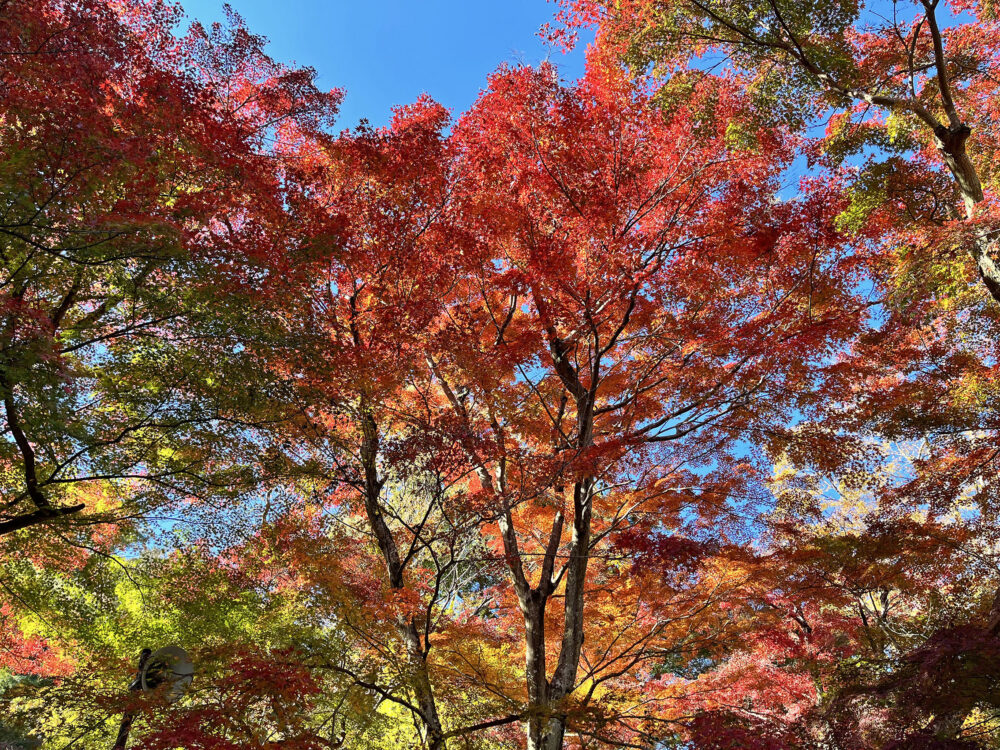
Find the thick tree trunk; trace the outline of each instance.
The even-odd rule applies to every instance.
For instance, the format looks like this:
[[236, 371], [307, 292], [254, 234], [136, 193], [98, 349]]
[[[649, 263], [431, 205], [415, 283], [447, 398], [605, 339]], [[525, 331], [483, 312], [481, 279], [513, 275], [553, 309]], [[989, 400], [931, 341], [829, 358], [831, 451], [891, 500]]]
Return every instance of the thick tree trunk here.
[[[940, 125], [934, 129], [935, 143], [945, 162], [953, 176], [963, 198], [967, 220], [974, 216], [976, 205], [985, 200], [979, 175], [966, 150], [966, 143], [972, 131], [967, 125], [962, 124], [955, 127]], [[977, 234], [968, 250], [976, 264], [979, 275], [991, 296], [1000, 303], [1000, 267], [993, 256], [997, 245], [984, 235]]]
[[446, 742], [427, 668], [425, 655], [420, 643], [420, 637], [416, 627], [412, 621], [399, 628], [406, 644], [408, 661], [411, 669], [412, 687], [421, 713], [424, 733], [423, 739], [428, 750], [445, 750]]
[[554, 717], [546, 720], [540, 719], [528, 736], [528, 750], [562, 750], [565, 730], [565, 719], [558, 717]]
[[970, 247], [970, 252], [977, 265], [980, 277], [990, 294], [996, 301], [1000, 303], [1000, 269], [993, 257], [996, 243], [990, 241], [988, 237], [977, 236]]
[[981, 183], [977, 171], [968, 155], [966, 148], [966, 143], [972, 131], [967, 125], [962, 124], [955, 127], [948, 127], [940, 125], [934, 129], [936, 144], [946, 164], [953, 175], [966, 203], [967, 213], [971, 215], [972, 207], [984, 199]]

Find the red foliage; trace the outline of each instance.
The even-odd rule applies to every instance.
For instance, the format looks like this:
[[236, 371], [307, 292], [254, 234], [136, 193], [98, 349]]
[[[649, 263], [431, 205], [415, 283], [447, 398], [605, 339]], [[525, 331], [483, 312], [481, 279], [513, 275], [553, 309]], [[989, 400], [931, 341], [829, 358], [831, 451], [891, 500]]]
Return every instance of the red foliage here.
[[[319, 727], [310, 728], [307, 718], [313, 700], [321, 691], [318, 681], [301, 662], [300, 656], [291, 649], [266, 652], [245, 652], [232, 654], [224, 673], [213, 680], [214, 702], [162, 713], [151, 719], [151, 729], [143, 733], [140, 746], [148, 750], [170, 750], [181, 747], [197, 750], [236, 750], [250, 746], [267, 750], [290, 748], [294, 750], [317, 750], [330, 747], [328, 738], [321, 736]], [[281, 739], [271, 739], [276, 730]]]
[[0, 669], [6, 669], [17, 675], [30, 675], [40, 677], [56, 677], [70, 674], [73, 670], [73, 665], [44, 638], [37, 636], [26, 636], [14, 620], [11, 607], [7, 604], [0, 604]]

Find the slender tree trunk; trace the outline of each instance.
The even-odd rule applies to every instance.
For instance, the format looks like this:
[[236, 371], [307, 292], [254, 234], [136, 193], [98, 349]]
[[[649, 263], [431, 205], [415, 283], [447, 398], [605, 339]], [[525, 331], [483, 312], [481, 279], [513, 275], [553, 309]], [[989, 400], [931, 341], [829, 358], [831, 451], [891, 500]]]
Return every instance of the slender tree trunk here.
[[548, 679], [545, 658], [544, 599], [536, 589], [532, 594], [532, 604], [524, 617], [526, 641], [526, 678], [528, 691], [529, 711], [526, 732], [528, 750], [559, 750], [562, 746], [566, 717], [558, 713], [557, 703], [562, 697]]
[[[582, 648], [584, 591], [590, 534], [590, 506], [593, 482], [587, 479], [578, 483], [575, 494], [574, 532], [567, 569], [566, 600], [559, 661], [552, 679], [548, 679], [546, 660], [545, 612], [547, 601], [554, 591], [551, 581], [552, 562], [543, 566], [539, 587], [532, 589], [520, 600], [525, 626], [525, 643], [526, 677], [529, 707], [529, 717], [526, 728], [527, 750], [561, 750], [568, 716], [560, 711], [560, 704], [574, 689]], [[562, 528], [561, 518], [556, 520], [546, 555], [547, 561], [554, 561]]]
[[567, 562], [564, 625], [557, 667], [548, 686], [548, 694], [545, 702], [546, 716], [539, 738], [538, 750], [560, 750], [563, 745], [567, 715], [559, 712], [558, 705], [574, 691], [581, 656], [584, 637], [584, 617], [585, 591], [590, 545], [594, 480], [588, 476], [577, 483], [574, 490], [574, 516], [573, 535], [569, 551], [570, 558]]
[[[364, 473], [364, 501], [369, 524], [385, 562], [391, 588], [398, 591], [404, 588], [404, 570], [395, 540], [384, 518], [380, 501], [381, 492], [384, 482], [379, 476], [377, 462], [380, 441], [378, 426], [367, 400], [362, 398], [359, 405], [362, 431], [361, 460]], [[423, 731], [423, 740], [428, 750], [446, 750], [447, 746], [427, 667], [426, 652], [421, 642], [420, 632], [411, 618], [397, 623], [397, 629], [405, 645], [407, 663], [410, 673], [411, 685], [421, 714], [419, 718]]]
[[[530, 750], [561, 750], [566, 728], [567, 716], [561, 704], [574, 691], [583, 646], [585, 590], [590, 550], [593, 493], [595, 481], [592, 476], [583, 476], [574, 485], [573, 531], [566, 568], [564, 623], [557, 665], [551, 680], [547, 682], [545, 699], [538, 703], [532, 702], [532, 709], [539, 711], [535, 731], [529, 731], [528, 743]], [[568, 344], [560, 338], [552, 324], [547, 324], [546, 331], [554, 368], [568, 394], [572, 395], [576, 405], [576, 432], [575, 447], [581, 451], [593, 446], [594, 408], [600, 369], [600, 355], [591, 363], [589, 388], [585, 387], [578, 371], [570, 361]], [[548, 558], [554, 557], [562, 527], [561, 518], [554, 528], [555, 539], [550, 541]], [[542, 318], [548, 318], [545, 299], [532, 291]], [[548, 574], [543, 570], [540, 586], [546, 596], [552, 593]]]
[[[505, 489], [502, 470], [496, 482], [475, 450], [466, 448], [481, 481], [498, 499], [503, 509], [498, 520], [507, 563], [522, 613], [525, 630], [525, 659], [528, 714], [525, 730], [528, 750], [562, 750], [567, 718], [560, 705], [574, 690], [582, 651], [584, 627], [584, 599], [591, 540], [592, 505], [595, 479], [588, 476], [577, 481], [574, 490], [573, 534], [567, 563], [564, 625], [557, 666], [552, 679], [548, 679], [546, 656], [545, 610], [548, 599], [555, 591], [553, 575], [563, 530], [563, 515], [560, 511], [554, 520], [537, 587], [532, 587], [527, 580], [510, 509], [505, 498]], [[567, 344], [559, 338], [553, 326], [546, 327], [554, 367], [567, 392], [573, 396], [577, 409], [577, 433], [574, 448], [584, 450], [593, 445], [594, 406], [600, 359], [592, 367], [590, 390], [585, 388], [575, 367], [569, 362]], [[467, 425], [469, 420], [467, 411], [431, 358], [427, 361], [458, 417]], [[532, 291], [542, 316], [547, 316], [545, 299]]]
[[559, 661], [553, 680], [553, 693], [561, 698], [569, 694], [574, 687], [583, 644], [584, 599], [591, 533], [593, 491], [594, 481], [588, 477], [577, 483], [574, 493], [574, 527], [567, 573], [564, 631]]
[[531, 591], [527, 601], [522, 605], [525, 629], [525, 656], [528, 699], [531, 708], [526, 729], [528, 750], [540, 750], [545, 747], [545, 735], [549, 723], [546, 709], [548, 702], [549, 688], [547, 674], [545, 648], [545, 607], [547, 596], [544, 591], [537, 589]]

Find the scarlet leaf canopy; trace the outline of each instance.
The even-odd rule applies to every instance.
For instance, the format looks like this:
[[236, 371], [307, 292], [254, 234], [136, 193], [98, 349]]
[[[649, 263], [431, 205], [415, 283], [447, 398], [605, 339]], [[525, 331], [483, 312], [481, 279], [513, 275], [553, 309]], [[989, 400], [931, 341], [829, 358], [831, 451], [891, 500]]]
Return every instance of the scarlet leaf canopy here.
[[[277, 63], [231, 9], [226, 24], [180, 29], [180, 9], [157, 0], [0, 0], [0, 396], [6, 441], [0, 441], [0, 742], [16, 747], [106, 747], [189, 748], [738, 748], [991, 748], [999, 745], [1000, 588], [996, 579], [997, 299], [994, 157], [997, 24], [987, 3], [894, 2], [891, 13], [859, 3], [689, 0], [564, 1], [554, 36], [567, 43], [582, 25], [597, 30], [582, 79], [567, 82], [554, 64], [500, 66], [468, 111], [452, 114], [427, 95], [395, 109], [387, 126], [332, 130], [341, 92], [318, 90], [314, 72]], [[126, 691], [140, 648], [184, 645], [198, 665], [193, 685], [176, 703], [163, 691]]]

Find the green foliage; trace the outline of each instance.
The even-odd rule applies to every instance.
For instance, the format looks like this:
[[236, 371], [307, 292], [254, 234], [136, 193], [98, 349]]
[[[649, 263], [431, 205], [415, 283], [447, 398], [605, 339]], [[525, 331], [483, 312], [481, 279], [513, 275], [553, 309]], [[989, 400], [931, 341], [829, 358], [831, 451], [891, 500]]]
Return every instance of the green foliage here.
[[870, 165], [861, 172], [846, 191], [849, 202], [847, 207], [834, 219], [838, 230], [846, 232], [857, 232], [864, 226], [872, 214], [885, 206], [888, 195], [887, 183], [892, 166], [883, 164]]

